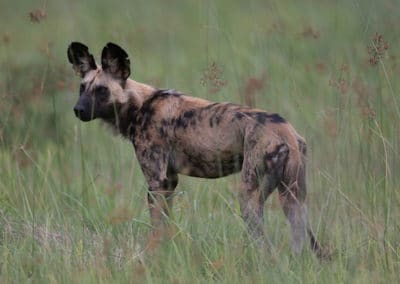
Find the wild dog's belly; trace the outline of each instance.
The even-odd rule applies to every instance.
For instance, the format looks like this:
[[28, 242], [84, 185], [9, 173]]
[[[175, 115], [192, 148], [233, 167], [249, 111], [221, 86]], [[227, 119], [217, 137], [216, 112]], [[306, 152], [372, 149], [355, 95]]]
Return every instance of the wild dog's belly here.
[[172, 162], [173, 166], [178, 173], [190, 176], [206, 178], [216, 178], [226, 176], [241, 170], [243, 159], [243, 154], [241, 153], [224, 152], [216, 153], [193, 151], [183, 151], [175, 154]]

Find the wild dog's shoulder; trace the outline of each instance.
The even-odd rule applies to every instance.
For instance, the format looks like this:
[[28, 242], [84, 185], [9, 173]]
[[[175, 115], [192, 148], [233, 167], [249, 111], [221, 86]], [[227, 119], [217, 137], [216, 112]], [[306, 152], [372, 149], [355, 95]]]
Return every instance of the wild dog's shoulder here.
[[153, 106], [159, 103], [164, 102], [164, 104], [166, 100], [181, 100], [183, 95], [179, 92], [173, 89], [156, 89], [143, 103], [143, 107], [148, 107]]
[[174, 89], [156, 89], [152, 95], [151, 99], [155, 100], [155, 99], [159, 98], [163, 99], [171, 97], [182, 97], [183, 95], [182, 93]]
[[139, 111], [139, 114], [146, 118], [151, 118], [157, 113], [163, 112], [164, 109], [170, 113], [179, 106], [182, 100], [182, 94], [172, 89], [157, 89], [145, 100], [144, 100], [142, 105]]
[[152, 113], [159, 112], [163, 113], [163, 110], [167, 112], [163, 114], [167, 116], [172, 116], [180, 113], [189, 109], [195, 109], [207, 106], [211, 104], [211, 102], [203, 99], [189, 96], [182, 93], [173, 89], [157, 89], [143, 103], [141, 110], [142, 113]]
[[168, 120], [178, 116], [187, 100], [187, 96], [173, 89], [157, 89], [143, 101], [143, 103], [141, 107], [138, 111], [136, 119], [140, 128], [144, 130], [148, 129], [150, 125], [159, 123], [163, 120]]

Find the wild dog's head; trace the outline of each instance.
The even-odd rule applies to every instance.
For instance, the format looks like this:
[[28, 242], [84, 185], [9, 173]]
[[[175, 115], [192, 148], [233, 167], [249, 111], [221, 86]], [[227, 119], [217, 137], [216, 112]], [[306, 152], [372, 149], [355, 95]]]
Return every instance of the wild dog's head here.
[[79, 74], [82, 79], [79, 94], [79, 98], [74, 108], [75, 115], [82, 121], [89, 121], [97, 118], [101, 118], [107, 120], [113, 119], [116, 115], [120, 106], [126, 102], [128, 98], [124, 92], [124, 86], [130, 74], [130, 61], [127, 54], [122, 48], [115, 44], [109, 43], [104, 47], [101, 56], [101, 66], [97, 66], [93, 56], [89, 51], [88, 47], [81, 43], [76, 42], [72, 42], [68, 48], [68, 60], [73, 65], [73, 69]]

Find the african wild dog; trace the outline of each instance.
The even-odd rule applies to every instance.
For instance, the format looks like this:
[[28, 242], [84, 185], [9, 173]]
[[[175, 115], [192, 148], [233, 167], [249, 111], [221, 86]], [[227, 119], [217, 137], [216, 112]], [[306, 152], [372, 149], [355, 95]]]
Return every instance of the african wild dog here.
[[162, 90], [129, 79], [130, 73], [130, 61], [126, 52], [121, 47], [109, 42], [103, 49], [101, 57], [101, 66], [97, 66], [93, 57], [86, 46], [74, 41], [68, 48], [68, 58], [74, 69], [82, 78], [79, 99], [74, 108], [75, 115], [82, 121], [88, 121], [99, 118], [111, 125], [121, 134], [132, 141], [141, 167], [148, 184], [148, 200], [152, 223], [156, 231], [162, 229], [171, 207], [171, 198], [178, 183], [178, 174], [204, 178], [217, 178], [241, 171], [241, 180], [239, 198], [241, 213], [251, 235], [262, 244], [264, 239], [263, 224], [263, 205], [268, 196], [277, 188], [283, 210], [291, 225], [293, 251], [299, 253], [302, 249], [303, 243], [308, 233], [313, 251], [319, 256], [323, 257], [323, 251], [311, 230], [307, 219], [305, 168], [306, 144], [304, 140], [287, 121], [277, 114], [230, 103], [214, 103], [201, 99], [183, 95], [173, 90]]

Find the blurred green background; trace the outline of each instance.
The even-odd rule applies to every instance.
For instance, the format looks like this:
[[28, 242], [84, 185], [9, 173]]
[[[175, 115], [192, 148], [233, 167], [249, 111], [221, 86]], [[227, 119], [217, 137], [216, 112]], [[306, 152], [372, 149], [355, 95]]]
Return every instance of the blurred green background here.
[[[400, 102], [400, 51], [400, 2], [396, 0], [333, 0], [165, 1], [76, 1], [12, 1], [0, 0], [0, 283], [31, 282], [106, 283], [111, 282], [146, 283], [248, 283], [311, 283], [392, 283], [400, 281], [400, 180], [399, 176]], [[98, 61], [102, 47], [110, 41], [120, 45], [130, 54], [133, 79], [162, 88], [174, 88], [182, 92], [211, 100], [241, 103], [280, 113], [293, 124], [309, 145], [308, 174], [308, 199], [311, 222], [318, 236], [335, 254], [331, 263], [321, 263], [307, 250], [300, 256], [291, 255], [288, 225], [280, 209], [275, 195], [267, 201], [265, 213], [266, 231], [277, 253], [261, 252], [247, 239], [236, 199], [238, 176], [215, 180], [203, 180], [181, 177], [175, 201], [173, 224], [176, 229], [171, 240], [154, 253], [142, 252], [150, 226], [146, 202], [146, 185], [130, 143], [115, 136], [99, 122], [84, 124], [75, 118], [72, 109], [78, 94], [79, 81], [67, 60], [66, 51], [71, 40], [86, 43]]]

